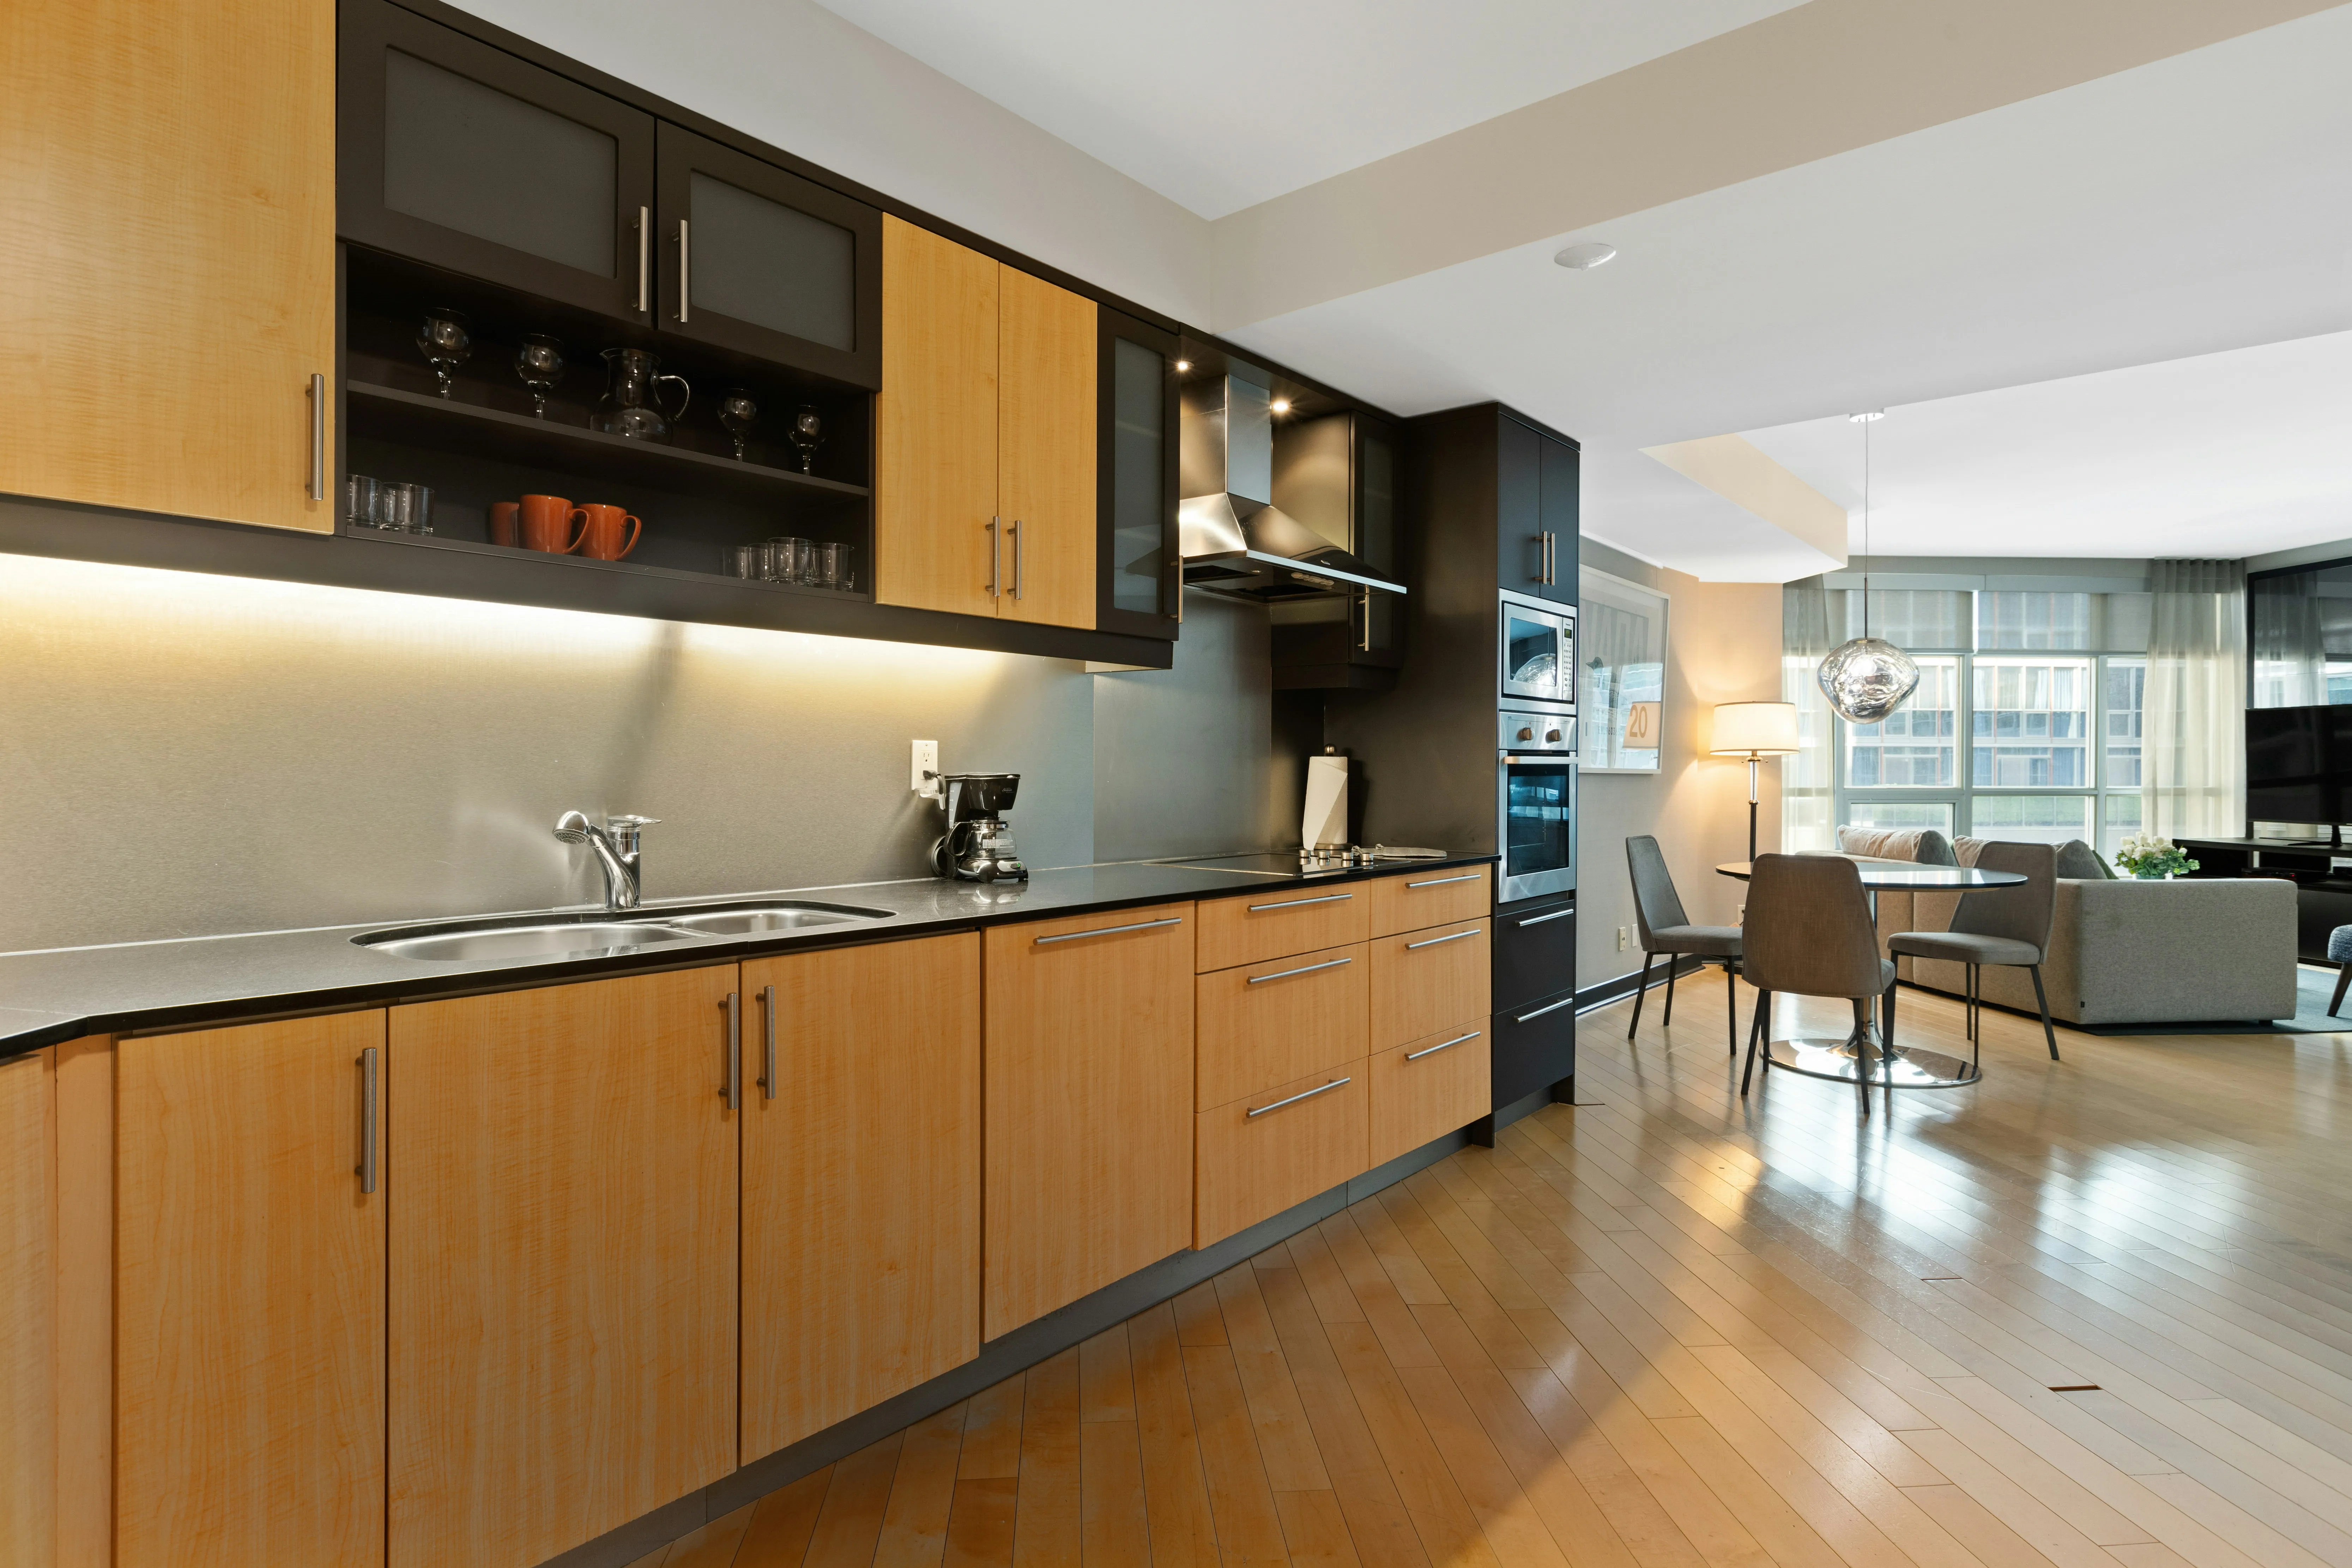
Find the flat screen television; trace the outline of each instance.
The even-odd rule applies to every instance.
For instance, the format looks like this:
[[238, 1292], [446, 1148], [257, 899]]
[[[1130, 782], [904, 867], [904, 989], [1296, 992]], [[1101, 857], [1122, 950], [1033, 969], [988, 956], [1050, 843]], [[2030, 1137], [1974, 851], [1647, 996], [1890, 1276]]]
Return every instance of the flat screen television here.
[[2315, 705], [2299, 707], [2249, 709], [2245, 715], [2247, 816], [2255, 822], [2336, 826], [2352, 818], [2352, 705]]

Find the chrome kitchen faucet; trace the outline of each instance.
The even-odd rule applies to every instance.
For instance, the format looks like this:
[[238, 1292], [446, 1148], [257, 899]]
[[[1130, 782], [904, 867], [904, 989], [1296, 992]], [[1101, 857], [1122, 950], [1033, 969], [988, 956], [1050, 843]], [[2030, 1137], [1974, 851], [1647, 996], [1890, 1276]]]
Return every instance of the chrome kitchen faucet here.
[[563, 813], [553, 828], [555, 837], [569, 844], [588, 843], [595, 853], [605, 876], [607, 912], [615, 912], [637, 909], [641, 895], [641, 829], [657, 824], [659, 819], [630, 815], [612, 816], [604, 828], [592, 824], [583, 813], [573, 810]]

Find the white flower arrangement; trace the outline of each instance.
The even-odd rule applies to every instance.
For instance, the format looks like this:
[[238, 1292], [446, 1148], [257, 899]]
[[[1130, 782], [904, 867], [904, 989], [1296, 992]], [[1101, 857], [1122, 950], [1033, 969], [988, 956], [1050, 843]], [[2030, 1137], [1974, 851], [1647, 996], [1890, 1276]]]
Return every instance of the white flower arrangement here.
[[2189, 858], [2170, 838], [2158, 835], [2142, 833], [2132, 835], [2122, 841], [2116, 858], [2116, 863], [2134, 877], [2141, 879], [2164, 879], [2200, 869], [2200, 862]]

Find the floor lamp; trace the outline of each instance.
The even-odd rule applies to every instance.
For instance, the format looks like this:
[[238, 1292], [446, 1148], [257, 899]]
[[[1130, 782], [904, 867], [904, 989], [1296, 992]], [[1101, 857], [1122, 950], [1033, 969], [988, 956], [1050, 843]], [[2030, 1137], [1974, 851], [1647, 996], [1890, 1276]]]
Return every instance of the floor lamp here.
[[1757, 855], [1757, 824], [1759, 792], [1759, 766], [1762, 757], [1792, 754], [1799, 750], [1800, 734], [1797, 706], [1793, 703], [1778, 701], [1722, 702], [1715, 706], [1712, 755], [1742, 758], [1748, 763], [1748, 858], [1752, 862]]

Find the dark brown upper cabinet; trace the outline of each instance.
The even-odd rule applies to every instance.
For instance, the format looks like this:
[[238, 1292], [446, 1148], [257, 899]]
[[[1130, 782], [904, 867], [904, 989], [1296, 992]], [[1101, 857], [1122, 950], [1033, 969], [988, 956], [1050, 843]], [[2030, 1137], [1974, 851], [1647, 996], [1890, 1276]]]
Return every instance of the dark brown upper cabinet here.
[[[1273, 499], [1276, 507], [1391, 578], [1402, 579], [1400, 568], [1397, 434], [1384, 422], [1360, 412], [1347, 410], [1277, 426], [1274, 443]], [[1282, 689], [1388, 689], [1402, 658], [1403, 600], [1400, 595], [1360, 589], [1343, 596], [1290, 601], [1270, 606], [1276, 686]]]
[[1174, 366], [1180, 343], [1176, 335], [1106, 308], [1098, 310], [1097, 430], [1097, 629], [1172, 639], [1178, 635], [1181, 561], [1177, 540], [1179, 395]]
[[659, 330], [874, 389], [880, 385], [881, 223], [878, 210], [671, 123], [658, 128]]
[[656, 120], [649, 114], [382, 0], [344, 0], [340, 11], [338, 222], [349, 240], [613, 317], [651, 324], [655, 307]]

